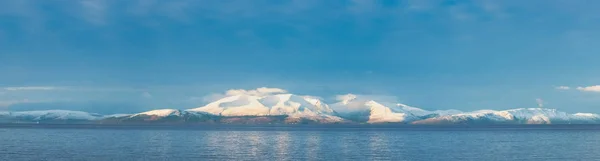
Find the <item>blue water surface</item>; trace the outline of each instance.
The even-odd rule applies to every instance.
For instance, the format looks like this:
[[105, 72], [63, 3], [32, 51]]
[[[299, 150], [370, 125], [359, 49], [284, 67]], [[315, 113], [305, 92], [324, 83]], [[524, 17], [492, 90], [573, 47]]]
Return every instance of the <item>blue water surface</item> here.
[[166, 127], [75, 127], [62, 126], [58, 127], [0, 127], [0, 160], [160, 160], [484, 160], [488, 161], [497, 160], [600, 160], [600, 128], [596, 126], [570, 126], [566, 126], [498, 127], [409, 127], [313, 126], [281, 126], [277, 127], [245, 126], [204, 126], [191, 128], [187, 127], [170, 128]]

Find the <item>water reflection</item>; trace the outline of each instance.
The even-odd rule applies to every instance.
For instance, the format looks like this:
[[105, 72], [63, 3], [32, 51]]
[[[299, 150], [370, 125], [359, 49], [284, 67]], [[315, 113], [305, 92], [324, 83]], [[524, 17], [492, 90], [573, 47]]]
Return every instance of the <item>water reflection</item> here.
[[219, 154], [214, 152], [222, 151], [226, 151], [230, 153], [235, 152], [234, 145], [230, 142], [232, 138], [231, 136], [236, 132], [234, 131], [226, 133], [219, 131], [204, 131], [198, 135], [194, 136], [196, 145], [200, 145], [196, 151], [198, 153], [200, 153], [203, 159], [214, 159], [219, 158]]
[[289, 155], [289, 151], [288, 150], [290, 147], [290, 141], [291, 143], [290, 135], [288, 131], [282, 131], [280, 132], [276, 132], [276, 142], [277, 144], [275, 150], [276, 151], [275, 156], [277, 160], [287, 160]]
[[214, 132], [209, 132], [208, 138], [211, 140], [209, 144], [215, 147], [214, 151], [207, 152], [207, 154], [215, 153], [219, 155], [215, 156], [218, 158], [224, 156], [222, 155], [229, 156], [244, 156], [249, 151], [244, 148], [249, 146], [248, 142], [244, 140], [244, 137], [249, 134], [246, 134], [240, 131], [218, 131]]
[[371, 154], [369, 160], [391, 160], [389, 152], [390, 148], [388, 144], [390, 140], [387, 137], [386, 133], [375, 132], [369, 134], [369, 141], [368, 139], [370, 154]]
[[318, 153], [320, 150], [320, 145], [321, 141], [320, 136], [320, 132], [309, 132], [308, 135], [307, 141], [308, 145], [307, 147], [308, 149], [307, 156], [309, 160], [315, 160], [319, 159], [318, 154]]
[[216, 131], [156, 130], [87, 130], [11, 129], [10, 132], [0, 130], [0, 138], [2, 145], [0, 152], [0, 160], [145, 160], [600, 160], [596, 153], [600, 144], [600, 134], [596, 131], [511, 131], [507, 132], [491, 131], [470, 131], [466, 132], [448, 131], [416, 131], [412, 132], [402, 131], [321, 131], [317, 130], [307, 131]]
[[351, 156], [351, 148], [352, 150], [351, 144], [352, 138], [350, 137], [351, 133], [341, 133], [336, 136], [336, 143], [334, 144], [339, 145], [339, 150], [342, 154], [340, 155], [347, 156]]
[[[245, 138], [246, 146], [249, 146], [249, 154], [250, 154], [252, 158], [257, 158], [259, 153], [259, 149], [261, 145], [262, 141], [262, 138], [258, 131], [252, 131], [250, 132], [248, 132], [246, 137]], [[239, 147], [244, 146], [242, 145], [238, 145]]]
[[161, 131], [144, 131], [144, 135], [148, 136], [147, 137], [146, 143], [148, 143], [144, 149], [145, 149], [149, 150], [147, 152], [146, 150], [147, 156], [153, 156], [151, 157], [156, 158], [167, 159], [170, 155], [170, 151], [173, 146], [172, 142], [172, 138], [169, 131], [163, 130], [159, 130]]

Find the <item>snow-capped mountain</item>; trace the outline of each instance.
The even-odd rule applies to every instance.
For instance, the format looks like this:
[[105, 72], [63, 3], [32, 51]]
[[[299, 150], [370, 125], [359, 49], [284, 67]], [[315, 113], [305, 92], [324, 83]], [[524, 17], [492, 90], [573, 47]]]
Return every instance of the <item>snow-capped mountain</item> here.
[[158, 110], [153, 110], [135, 114], [109, 117], [104, 117], [107, 118], [101, 121], [104, 123], [150, 123], [154, 122], [167, 123], [187, 123], [210, 122], [214, 122], [218, 117], [211, 114], [200, 112], [191, 112], [175, 109], [156, 109]]
[[39, 111], [30, 111], [8, 112], [0, 112], [0, 119], [2, 120], [14, 122], [15, 121], [31, 121], [35, 122], [42, 121], [80, 121], [97, 120], [105, 118], [102, 115], [91, 113], [84, 112], [80, 111], [58, 110], [41, 110]]
[[160, 117], [175, 116], [180, 116], [182, 115], [182, 111], [181, 110], [173, 109], [159, 109], [157, 110], [153, 110], [144, 112], [131, 115], [128, 117], [145, 116], [143, 115], [148, 116]]
[[[293, 106], [297, 111], [284, 111], [291, 108], [283, 106], [285, 110], [266, 115], [236, 115], [222, 116], [196, 109], [188, 110], [166, 109], [153, 110], [135, 114], [126, 114], [102, 115], [78, 111], [57, 110], [12, 112], [0, 111], [0, 122], [60, 122], [64, 123], [73, 122], [127, 123], [228, 123], [245, 124], [250, 123], [254, 124], [273, 123], [312, 123], [338, 123], [351, 121], [357, 123], [389, 123], [432, 124], [591, 124], [600, 123], [600, 115], [589, 113], [580, 113], [570, 114], [553, 109], [535, 108], [523, 108], [499, 111], [493, 110], [483, 110], [461, 113], [455, 110], [441, 111], [429, 111], [400, 104], [392, 105], [385, 105], [372, 100], [366, 101], [358, 99], [340, 101], [330, 107], [319, 102], [323, 111], [316, 107], [312, 107], [316, 112]], [[276, 104], [286, 104], [278, 101], [269, 109], [276, 109], [281, 108]]]
[[600, 116], [596, 114], [584, 113], [569, 114], [564, 112], [553, 109], [537, 108], [518, 108], [520, 109], [515, 109], [499, 111], [491, 110], [482, 110], [464, 113], [435, 117], [413, 122], [415, 124], [485, 124], [483, 123], [492, 124], [560, 124], [583, 123], [600, 123]]
[[205, 106], [187, 110], [191, 112], [204, 112], [220, 116], [232, 117], [233, 116], [280, 116], [285, 115], [289, 117], [287, 121], [296, 122], [300, 120], [307, 120], [324, 123], [341, 122], [345, 120], [334, 115], [334, 111], [326, 104], [319, 99], [308, 96], [302, 96], [291, 94], [278, 94], [262, 96], [256, 96], [241, 94], [229, 96], [210, 103]]
[[464, 113], [461, 111], [452, 109], [448, 110], [441, 110], [429, 111], [425, 110], [415, 107], [410, 106], [403, 104], [398, 104], [394, 105], [402, 111], [407, 113], [411, 113], [413, 115], [419, 117], [433, 117], [451, 115], [455, 114]]
[[78, 111], [57, 110], [12, 112], [0, 111], [0, 122], [35, 122], [62, 123], [79, 122], [109, 124], [132, 123], [160, 123], [171, 124], [175, 123], [190, 124], [218, 123], [229, 124], [242, 124], [325, 123], [374, 123], [421, 124], [600, 124], [600, 115], [589, 113], [579, 113], [571, 114], [553, 109], [537, 108], [523, 108], [497, 111], [493, 110], [483, 110], [468, 112], [463, 112], [456, 110], [442, 110], [430, 111], [394, 102], [393, 100], [365, 95], [356, 95], [350, 94], [337, 96], [337, 102], [329, 105], [315, 97], [291, 94], [282, 89], [260, 88], [254, 90], [229, 90], [219, 99], [204, 106], [187, 110], [171, 109], [159, 109], [133, 114], [124, 114], [102, 115]]
[[133, 115], [131, 114], [112, 114], [108, 115], [105, 115], [102, 117], [107, 118], [112, 118], [123, 117]]
[[408, 123], [426, 118], [450, 115], [453, 114], [462, 113], [458, 110], [430, 111], [424, 110], [419, 108], [397, 103], [380, 102], [367, 98], [363, 98], [359, 96], [351, 94], [348, 94], [337, 97], [339, 102], [331, 105], [332, 109], [341, 117], [347, 119], [358, 122], [377, 123]]
[[376, 123], [391, 122], [410, 122], [417, 119], [418, 117], [410, 113], [408, 113], [397, 106], [387, 106], [372, 100], [361, 98], [355, 95], [349, 94], [348, 95], [340, 96], [337, 100], [341, 102], [336, 103], [331, 106], [336, 112], [340, 117], [348, 119], [353, 121], [360, 122]]

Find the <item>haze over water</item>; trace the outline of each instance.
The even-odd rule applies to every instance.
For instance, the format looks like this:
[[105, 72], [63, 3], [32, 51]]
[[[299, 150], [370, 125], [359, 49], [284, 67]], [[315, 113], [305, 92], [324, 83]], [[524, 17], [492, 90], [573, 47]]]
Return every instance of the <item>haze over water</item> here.
[[348, 127], [328, 128], [307, 126], [290, 128], [282, 127], [234, 127], [228, 128], [208, 127], [188, 129], [133, 128], [128, 130], [113, 128], [86, 129], [60, 128], [0, 128], [0, 136], [3, 145], [0, 151], [0, 160], [599, 160], [600, 158], [596, 153], [600, 148], [600, 133], [595, 125], [559, 127], [554, 128], [550, 126], [525, 128], [508, 126], [491, 128], [481, 127], [466, 127], [446, 128], [442, 127], [402, 128], [393, 127], [363, 128]]

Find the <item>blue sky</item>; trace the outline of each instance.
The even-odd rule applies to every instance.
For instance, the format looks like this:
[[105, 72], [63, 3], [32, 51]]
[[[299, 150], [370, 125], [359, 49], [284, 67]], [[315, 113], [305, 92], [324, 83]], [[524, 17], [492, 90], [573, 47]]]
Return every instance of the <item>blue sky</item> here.
[[129, 113], [158, 108], [190, 108], [203, 105], [205, 96], [231, 89], [253, 89], [259, 87], [283, 88], [293, 93], [319, 96], [329, 101], [339, 94], [351, 93], [378, 96], [425, 109], [457, 109], [466, 111], [480, 109], [505, 109], [537, 106], [536, 99], [542, 99], [545, 107], [571, 112], [600, 112], [600, 86], [599, 64], [600, 20], [599, 1], [583, 0], [506, 0], [502, 1], [434, 0], [375, 1], [365, 0], [169, 0], [69, 0], [5, 0], [0, 2], [0, 109], [17, 110], [50, 109], [72, 109], [103, 113]]

